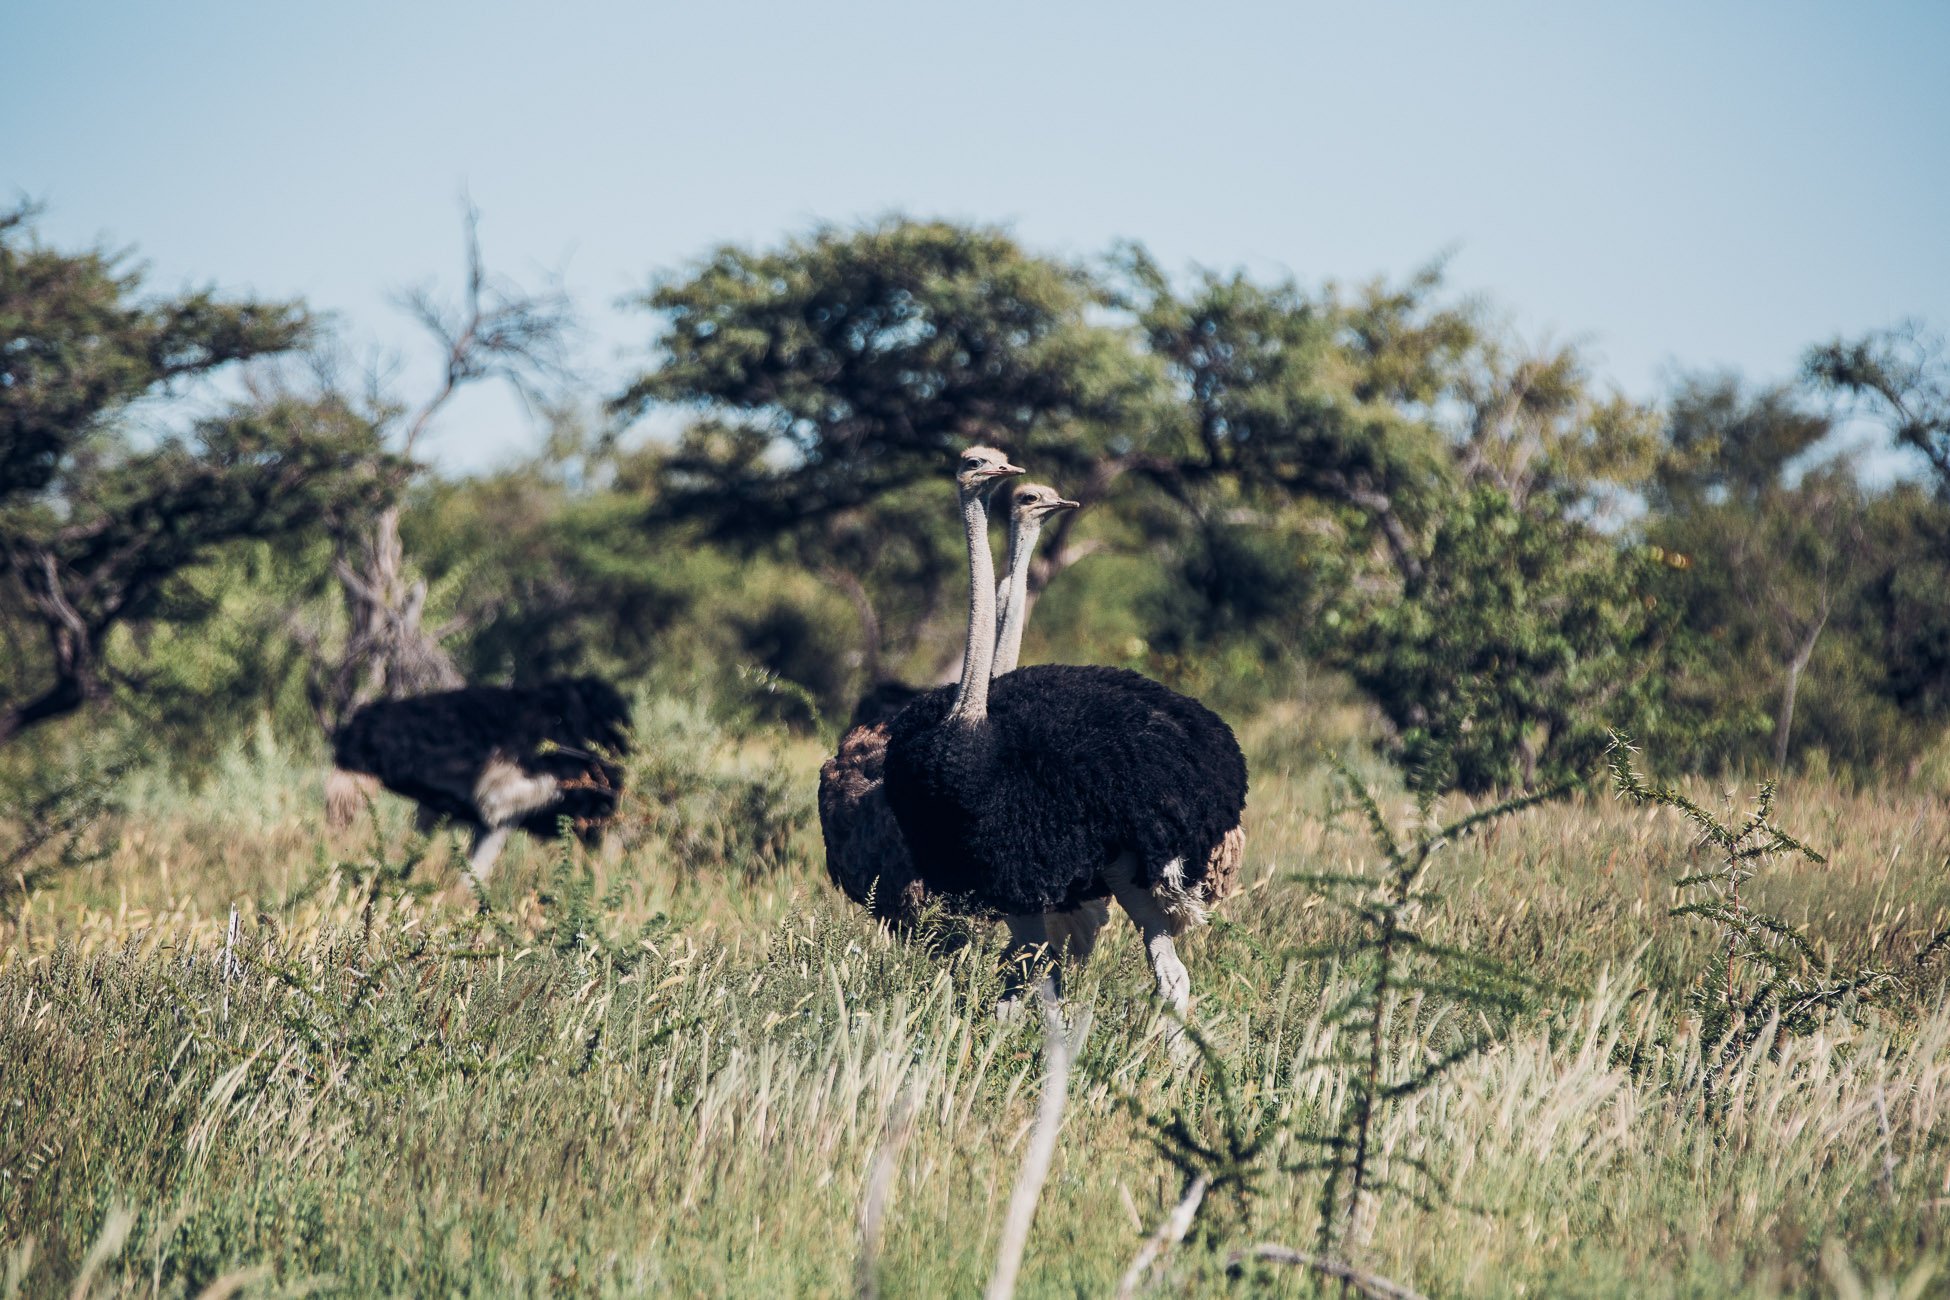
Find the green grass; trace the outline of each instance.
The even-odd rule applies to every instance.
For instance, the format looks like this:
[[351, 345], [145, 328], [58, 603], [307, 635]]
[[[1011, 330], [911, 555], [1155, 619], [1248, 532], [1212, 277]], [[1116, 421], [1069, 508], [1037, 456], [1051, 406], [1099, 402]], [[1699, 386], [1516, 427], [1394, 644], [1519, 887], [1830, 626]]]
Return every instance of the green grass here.
[[[882, 1295], [970, 1295], [982, 1290], [1043, 1079], [1039, 1028], [993, 1022], [995, 941], [943, 958], [888, 940], [825, 884], [810, 806], [818, 744], [722, 735], [696, 709], [660, 704], [623, 830], [594, 853], [512, 845], [480, 917], [458, 882], [449, 843], [416, 844], [396, 803], [345, 835], [323, 829], [313, 773], [260, 745], [196, 793], [145, 777], [107, 833], [106, 857], [0, 898], [0, 1294], [283, 1295], [843, 1294], [853, 1292], [863, 1189], [883, 1141], [906, 1114], [878, 1266]], [[1442, 855], [1423, 933], [1512, 963], [1553, 989], [1497, 1046], [1383, 1116], [1383, 1156], [1427, 1160], [1449, 1184], [1432, 1207], [1387, 1194], [1364, 1205], [1356, 1257], [1363, 1267], [1434, 1296], [1828, 1295], [1854, 1277], [1897, 1280], [1950, 1255], [1950, 1000], [1933, 972], [1909, 980], [1894, 1000], [1743, 1058], [1708, 1107], [1686, 989], [1709, 955], [1707, 935], [1666, 913], [1694, 857], [1676, 816], [1586, 796], [1525, 813]], [[1202, 1026], [1250, 1116], [1295, 1133], [1331, 1124], [1350, 1080], [1325, 1065], [1349, 971], [1301, 953], [1349, 936], [1348, 921], [1288, 874], [1370, 870], [1376, 859], [1292, 716], [1275, 712], [1251, 727], [1250, 888], [1184, 948]], [[1094, 1012], [1021, 1277], [1024, 1296], [1105, 1295], [1182, 1189], [1127, 1103], [1213, 1131], [1219, 1107], [1208, 1077], [1163, 1037], [1134, 935], [1120, 922], [1071, 993]], [[1950, 920], [1950, 810], [1938, 793], [1788, 782], [1778, 819], [1831, 858], [1783, 865], [1755, 882], [1757, 903], [1806, 929], [1834, 962], [1907, 964]], [[1320, 1175], [1271, 1172], [1250, 1199], [1216, 1198], [1150, 1284], [1155, 1295], [1222, 1291], [1228, 1251], [1258, 1241], [1313, 1247]], [[1430, 997], [1395, 1007], [1393, 1072], [1442, 1051], [1458, 1012]], [[1304, 1275], [1257, 1269], [1231, 1282], [1238, 1294], [1337, 1294]], [[228, 980], [220, 957], [233, 904], [242, 936]]]

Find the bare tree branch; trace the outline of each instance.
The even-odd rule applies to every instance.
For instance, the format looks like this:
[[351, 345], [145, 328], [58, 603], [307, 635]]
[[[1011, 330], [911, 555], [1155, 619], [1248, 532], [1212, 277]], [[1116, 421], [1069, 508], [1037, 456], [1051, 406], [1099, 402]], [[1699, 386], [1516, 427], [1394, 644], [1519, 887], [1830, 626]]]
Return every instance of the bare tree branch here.
[[1377, 1300], [1428, 1300], [1417, 1291], [1341, 1261], [1296, 1250], [1280, 1245], [1267, 1243], [1233, 1251], [1228, 1260], [1228, 1266], [1235, 1269], [1248, 1258], [1301, 1267], [1351, 1285]]

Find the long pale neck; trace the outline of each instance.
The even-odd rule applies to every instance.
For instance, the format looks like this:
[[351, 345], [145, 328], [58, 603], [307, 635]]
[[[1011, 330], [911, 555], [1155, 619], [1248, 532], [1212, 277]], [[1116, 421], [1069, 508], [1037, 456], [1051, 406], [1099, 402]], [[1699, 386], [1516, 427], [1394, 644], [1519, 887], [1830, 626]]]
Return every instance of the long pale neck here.
[[971, 586], [968, 629], [961, 674], [950, 719], [966, 723], [980, 723], [986, 719], [989, 680], [996, 647], [995, 574], [988, 536], [986, 505], [981, 491], [963, 493], [961, 503], [967, 537]]
[[1028, 579], [1032, 556], [1042, 527], [1041, 517], [1016, 515], [1012, 513], [1008, 547], [1008, 570], [1002, 584], [1001, 608], [996, 647], [991, 676], [998, 677], [1014, 670], [1017, 666], [1028, 613]]

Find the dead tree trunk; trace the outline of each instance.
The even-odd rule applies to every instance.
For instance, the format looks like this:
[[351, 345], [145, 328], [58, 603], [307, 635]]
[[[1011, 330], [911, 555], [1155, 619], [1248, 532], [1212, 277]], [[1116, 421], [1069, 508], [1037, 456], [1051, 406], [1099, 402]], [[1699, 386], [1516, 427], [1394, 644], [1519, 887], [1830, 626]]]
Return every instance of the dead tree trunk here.
[[1777, 771], [1784, 770], [1786, 766], [1799, 683], [1828, 620], [1828, 610], [1825, 606], [1793, 648], [1785, 668], [1781, 702], [1777, 718], [1774, 740], [1774, 764]]
[[349, 625], [345, 648], [328, 697], [332, 714], [327, 727], [337, 727], [359, 706], [380, 698], [397, 698], [463, 686], [466, 682], [437, 634], [423, 627], [427, 589], [423, 580], [409, 578], [399, 531], [401, 507], [397, 503], [384, 508], [362, 535], [344, 538], [334, 565]]
[[881, 627], [879, 617], [870, 595], [857, 576], [838, 566], [828, 566], [824, 571], [826, 578], [843, 593], [853, 606], [860, 626], [862, 650], [860, 666], [865, 687], [870, 688], [882, 681]]
[[491, 282], [484, 269], [478, 238], [478, 214], [469, 206], [465, 220], [468, 273], [465, 296], [458, 311], [444, 310], [424, 289], [405, 296], [405, 306], [444, 347], [444, 370], [436, 391], [406, 417], [403, 405], [376, 410], [373, 422], [398, 430], [381, 439], [391, 456], [391, 498], [373, 517], [346, 524], [338, 533], [334, 567], [347, 617], [346, 639], [315, 700], [322, 724], [332, 732], [365, 703], [460, 687], [465, 680], [441, 641], [453, 629], [429, 629], [423, 625], [428, 591], [425, 582], [410, 575], [400, 534], [401, 517], [419, 443], [436, 416], [462, 387], [486, 379], [502, 379], [526, 397], [538, 383], [564, 374], [560, 351], [569, 319], [566, 300], [557, 290], [535, 295]]
[[[12, 569], [28, 608], [40, 619], [46, 638], [54, 681], [36, 696], [0, 706], [0, 746], [29, 728], [75, 712], [110, 693], [101, 666], [100, 646], [107, 628], [84, 617], [70, 600], [61, 563], [50, 549], [24, 544], [2, 558], [0, 573]], [[111, 598], [110, 607], [119, 611], [123, 600]]]

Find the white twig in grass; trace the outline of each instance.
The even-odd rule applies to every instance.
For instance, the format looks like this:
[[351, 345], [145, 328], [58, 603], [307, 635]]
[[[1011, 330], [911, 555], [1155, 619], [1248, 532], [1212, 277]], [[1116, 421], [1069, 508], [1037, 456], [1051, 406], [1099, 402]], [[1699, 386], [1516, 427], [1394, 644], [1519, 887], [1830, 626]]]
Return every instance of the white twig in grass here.
[[863, 1300], [874, 1300], [878, 1293], [877, 1280], [878, 1258], [885, 1216], [901, 1155], [911, 1130], [913, 1117], [918, 1104], [921, 1085], [917, 1084], [903, 1093], [888, 1117], [864, 1192], [859, 1220], [859, 1245], [856, 1263], [856, 1294]]
[[1243, 1260], [1250, 1258], [1302, 1267], [1348, 1283], [1376, 1300], [1427, 1300], [1419, 1292], [1385, 1278], [1363, 1271], [1341, 1261], [1296, 1250], [1276, 1244], [1264, 1243], [1232, 1252], [1228, 1259], [1228, 1269], [1236, 1269]]
[[1182, 1198], [1169, 1213], [1135, 1256], [1123, 1277], [1115, 1294], [1117, 1300], [1130, 1300], [1162, 1253], [1180, 1243], [1188, 1232], [1210, 1183], [1209, 1175], [1201, 1173], [1191, 1182]]
[[1009, 1300], [1013, 1296], [1034, 1213], [1053, 1158], [1066, 1101], [1069, 1071], [1074, 1047], [1081, 1042], [1089, 1023], [1089, 1011], [1081, 1013], [1074, 1031], [1066, 1033], [1058, 1007], [1050, 1003], [1043, 1005], [1046, 1024], [1046, 1078], [1035, 1124], [1024, 1154], [1023, 1163], [1010, 1200], [1000, 1240], [995, 1269], [985, 1293], [987, 1300]]

